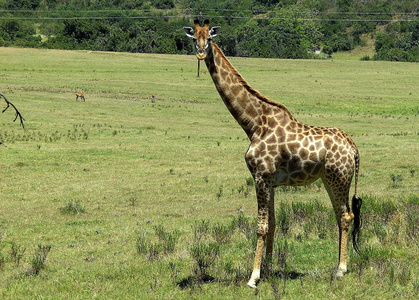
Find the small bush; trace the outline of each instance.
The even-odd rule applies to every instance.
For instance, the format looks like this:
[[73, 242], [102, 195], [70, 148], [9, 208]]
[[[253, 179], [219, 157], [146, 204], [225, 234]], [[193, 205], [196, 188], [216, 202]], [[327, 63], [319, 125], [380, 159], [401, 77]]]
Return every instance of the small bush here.
[[45, 268], [45, 264], [48, 254], [51, 250], [51, 246], [50, 245], [44, 246], [40, 244], [39, 243], [38, 247], [35, 252], [35, 255], [31, 262], [32, 270], [31, 268], [30, 274], [34, 275], [38, 275], [41, 270]]
[[282, 235], [286, 236], [291, 227], [291, 207], [288, 205], [283, 205], [285, 204], [281, 205], [278, 212], [277, 211], [277, 216], [276, 221], [280, 231]]
[[211, 278], [208, 274], [208, 270], [214, 263], [218, 257], [220, 253], [220, 245], [216, 243], [199, 242], [199, 243], [192, 245], [190, 249], [190, 253], [195, 263], [193, 270], [195, 277], [198, 281], [207, 281]]
[[194, 243], [198, 243], [210, 233], [209, 221], [207, 220], [202, 220], [200, 221], [196, 221], [192, 228], [194, 236]]
[[60, 208], [60, 210], [62, 213], [71, 214], [81, 214], [85, 212], [85, 210], [84, 208], [78, 200], [74, 201], [75, 200], [70, 200], [66, 205]]
[[390, 174], [390, 177], [393, 183], [392, 187], [393, 185], [393, 187], [397, 187], [397, 183], [402, 181], [403, 179], [401, 174], [396, 175], [394, 174]]
[[211, 228], [211, 232], [212, 236], [217, 243], [222, 244], [228, 243], [231, 239], [232, 235], [234, 232], [234, 228], [230, 225], [231, 226], [226, 226], [222, 224], [216, 224]]
[[409, 209], [406, 213], [405, 219], [406, 221], [406, 233], [408, 238], [412, 241], [416, 241], [416, 243], [419, 243], [418, 239], [419, 235], [419, 205], [416, 205], [416, 207]]
[[145, 233], [137, 238], [136, 245], [136, 249], [139, 254], [143, 254], [147, 253], [148, 248], [147, 247], [147, 243], [145, 237]]
[[27, 249], [19, 245], [14, 242], [12, 242], [11, 249], [11, 258], [15, 263], [16, 266], [19, 266], [21, 260], [26, 250]]
[[288, 241], [287, 239], [280, 239], [276, 244], [276, 263], [280, 270], [280, 272], [283, 276], [287, 276], [287, 274], [291, 272], [294, 268], [294, 256], [293, 254], [295, 249], [293, 243]]
[[173, 253], [179, 239], [180, 235], [179, 231], [175, 230], [176, 231], [169, 232], [164, 229], [163, 225], [157, 225], [153, 227], [156, 235], [159, 241], [147, 241], [145, 233], [138, 237], [136, 243], [136, 249], [138, 253], [143, 255], [147, 255], [149, 261], [156, 260], [159, 258], [162, 253], [166, 254]]

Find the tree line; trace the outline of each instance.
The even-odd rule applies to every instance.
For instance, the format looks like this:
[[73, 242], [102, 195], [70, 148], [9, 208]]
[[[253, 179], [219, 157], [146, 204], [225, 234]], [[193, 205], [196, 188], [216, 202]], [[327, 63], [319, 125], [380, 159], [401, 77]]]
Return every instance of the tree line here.
[[398, 1], [368, 0], [233, 0], [224, 1], [184, 0], [38, 0], [0, 0], [0, 46], [32, 47], [62, 49], [179, 54], [193, 53], [192, 43], [185, 37], [181, 27], [190, 26], [194, 18], [210, 19], [213, 25], [222, 26], [222, 32], [217, 39], [217, 43], [228, 56], [283, 58], [312, 58], [320, 49], [326, 56], [332, 56], [334, 52], [352, 50], [355, 46], [365, 45], [368, 39], [374, 39], [376, 54], [365, 59], [419, 62], [419, 8], [415, 0]]

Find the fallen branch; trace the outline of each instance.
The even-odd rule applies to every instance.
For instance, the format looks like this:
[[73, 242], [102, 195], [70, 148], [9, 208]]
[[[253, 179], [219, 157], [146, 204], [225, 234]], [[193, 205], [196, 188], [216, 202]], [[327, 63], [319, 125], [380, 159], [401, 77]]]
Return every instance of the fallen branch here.
[[24, 119], [21, 114], [18, 110], [14, 104], [7, 100], [7, 98], [3, 95], [5, 94], [0, 93], [0, 100], [2, 96], [3, 97], [7, 105], [5, 109], [3, 109], [2, 113], [3, 113], [11, 106], [15, 111], [15, 116], [14, 123], [19, 117], [20, 121], [20, 125], [24, 128], [24, 122], [23, 124]]

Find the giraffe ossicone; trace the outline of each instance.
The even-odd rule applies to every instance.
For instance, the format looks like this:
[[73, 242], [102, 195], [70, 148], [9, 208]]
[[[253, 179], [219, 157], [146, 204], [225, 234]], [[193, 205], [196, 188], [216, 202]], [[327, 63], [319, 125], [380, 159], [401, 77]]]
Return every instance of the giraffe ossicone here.
[[[230, 63], [221, 50], [211, 39], [218, 34], [220, 27], [210, 28], [208, 19], [201, 28], [200, 23], [197, 19], [192, 27], [184, 27], [186, 35], [194, 40], [197, 58], [205, 62], [216, 88], [229, 111], [248, 136], [250, 144], [245, 156], [246, 164], [255, 181], [258, 207], [257, 231], [258, 239], [252, 274], [247, 286], [255, 288], [261, 277], [261, 264], [263, 256], [272, 256], [275, 227], [274, 188], [281, 185], [296, 186], [309, 184], [321, 178], [330, 197], [338, 225], [339, 233], [339, 256], [336, 277], [341, 277], [348, 271], [346, 262], [349, 227], [354, 223], [352, 234], [354, 248], [358, 253], [357, 240], [360, 230], [360, 209], [362, 201], [357, 195], [357, 185], [359, 169], [359, 152], [354, 142], [345, 132], [337, 128], [311, 126], [297, 121], [285, 106], [269, 99], [251, 87]], [[349, 203], [349, 192], [353, 176], [355, 175], [355, 189], [351, 207]]]

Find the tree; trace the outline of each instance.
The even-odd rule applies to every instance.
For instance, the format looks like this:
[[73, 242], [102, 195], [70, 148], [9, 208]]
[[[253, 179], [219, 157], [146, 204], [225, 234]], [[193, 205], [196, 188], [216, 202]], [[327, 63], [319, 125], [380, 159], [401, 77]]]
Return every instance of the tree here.
[[292, 5], [292, 6], [277, 8], [270, 14], [268, 20], [251, 20], [239, 29], [237, 39], [237, 55], [241, 56], [264, 57], [295, 58], [310, 58], [309, 50], [319, 45], [322, 35], [319, 28], [319, 24], [313, 19], [313, 13], [309, 10], [299, 5]]

